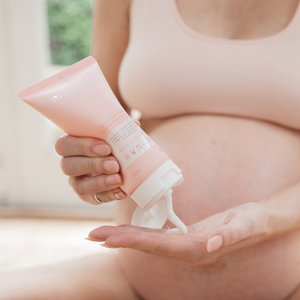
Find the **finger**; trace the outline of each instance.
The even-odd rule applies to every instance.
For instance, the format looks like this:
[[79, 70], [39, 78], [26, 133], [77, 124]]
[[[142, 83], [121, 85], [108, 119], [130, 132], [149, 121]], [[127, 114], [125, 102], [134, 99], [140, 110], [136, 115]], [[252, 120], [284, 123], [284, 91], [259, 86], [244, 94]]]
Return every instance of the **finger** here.
[[224, 251], [231, 252], [257, 243], [258, 242], [268, 238], [268, 213], [264, 206], [259, 203], [253, 202], [248, 202], [231, 209], [225, 219], [217, 226], [206, 235], [204, 243], [208, 252], [213, 252], [224, 248]]
[[240, 219], [240, 218], [232, 220], [227, 224], [221, 225], [216, 228], [207, 234], [205, 238], [206, 251], [210, 253], [226, 247], [235, 245], [242, 241], [246, 241], [251, 238], [253, 238], [252, 242], [259, 238], [258, 232], [256, 229], [256, 222], [251, 218], [244, 217], [244, 219]]
[[[100, 205], [98, 204], [105, 203], [106, 203], [117, 200], [122, 200], [127, 198], [127, 195], [119, 188], [108, 191], [107, 191], [100, 193], [96, 193], [92, 195], [84, 196], [79, 196], [80, 198], [81, 199], [86, 202], [95, 205]], [[97, 197], [101, 202], [101, 203], [98, 202], [94, 197], [95, 194]]]
[[117, 247], [128, 248], [137, 250], [160, 257], [177, 259], [180, 260], [191, 260], [194, 256], [195, 253], [200, 252], [200, 242], [197, 243], [199, 247], [196, 247], [196, 243], [192, 242], [189, 238], [184, 237], [180, 235], [169, 234], [153, 232], [126, 232], [115, 234], [109, 237], [105, 241], [105, 245], [112, 247]]
[[56, 152], [61, 156], [65, 157], [68, 156], [75, 156], [79, 155], [92, 157], [101, 156], [103, 157], [108, 155], [111, 153], [111, 149], [106, 142], [99, 139], [86, 137], [73, 137], [65, 135], [58, 139], [55, 145]]
[[91, 158], [93, 157], [77, 156], [73, 156], [71, 157], [62, 157], [60, 165], [63, 173], [69, 176], [79, 176], [94, 173], [99, 173], [110, 174], [119, 172], [119, 165], [114, 156], [109, 156], [104, 158], [102, 157], [97, 157]]
[[141, 123], [137, 120], [134, 120], [135, 123], [140, 127], [141, 127]]
[[89, 238], [94, 240], [95, 241], [104, 241], [109, 237], [113, 235], [118, 233], [131, 232], [151, 232], [162, 233], [166, 231], [165, 229], [154, 229], [136, 226], [125, 224], [117, 226], [102, 226], [93, 230], [89, 233]]
[[153, 255], [162, 258], [179, 260], [194, 266], [199, 264], [199, 256], [201, 259], [201, 263], [209, 263], [213, 260], [207, 258], [207, 253], [204, 247], [203, 240], [196, 236], [193, 232], [192, 228], [188, 227], [189, 233], [183, 236], [174, 234], [166, 234], [166, 229], [154, 229], [128, 225], [123, 225], [119, 226], [103, 226], [95, 229], [89, 233], [88, 240], [99, 242], [106, 242], [102, 246], [110, 248], [130, 248], [144, 253]]
[[88, 196], [100, 193], [118, 188], [122, 183], [122, 179], [120, 175], [121, 174], [105, 175], [102, 175], [104, 174], [92, 177], [70, 177], [69, 179], [69, 183], [75, 192], [76, 193], [80, 196]]
[[[193, 253], [199, 253], [200, 245], [202, 243], [202, 253], [203, 251], [203, 243], [195, 239], [194, 241], [189, 237], [172, 234], [165, 234], [166, 229], [158, 229], [144, 228], [128, 225], [127, 226], [107, 227], [107, 226], [98, 228], [89, 233], [89, 237], [95, 240], [99, 239], [99, 241], [105, 241], [105, 245], [112, 247], [116, 247], [129, 248], [153, 254], [154, 255], [163, 257], [181, 258], [190, 256], [190, 258], [194, 257]], [[195, 252], [192, 251], [198, 248]]]

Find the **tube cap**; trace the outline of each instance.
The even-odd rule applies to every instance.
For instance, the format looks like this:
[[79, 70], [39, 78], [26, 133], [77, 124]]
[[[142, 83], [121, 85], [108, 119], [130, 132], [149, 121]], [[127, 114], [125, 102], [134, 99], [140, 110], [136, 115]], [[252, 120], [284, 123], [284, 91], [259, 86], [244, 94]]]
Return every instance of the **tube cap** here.
[[162, 165], [143, 182], [134, 192], [131, 197], [138, 205], [133, 215], [131, 224], [138, 226], [156, 228], [162, 228], [168, 218], [165, 203], [163, 199], [166, 194], [174, 187], [179, 185], [183, 182], [183, 177], [180, 169], [175, 163], [170, 160], [168, 160]]

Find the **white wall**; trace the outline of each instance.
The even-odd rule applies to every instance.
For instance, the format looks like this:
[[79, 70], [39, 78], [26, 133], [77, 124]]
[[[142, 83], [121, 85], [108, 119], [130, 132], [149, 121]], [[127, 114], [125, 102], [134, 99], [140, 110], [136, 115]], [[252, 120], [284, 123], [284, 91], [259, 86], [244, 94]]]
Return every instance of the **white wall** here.
[[53, 150], [55, 131], [49, 124], [46, 119], [16, 97], [15, 92], [44, 78], [49, 69], [49, 52], [46, 16], [46, 6], [44, 0], [0, 0], [0, 7], [0, 203], [2, 210], [6, 207], [41, 208], [51, 208], [58, 209], [62, 208], [88, 210], [93, 215], [112, 215], [112, 205], [104, 205], [97, 207], [84, 203], [76, 196], [67, 183], [67, 177], [63, 175], [59, 167], [59, 158]]

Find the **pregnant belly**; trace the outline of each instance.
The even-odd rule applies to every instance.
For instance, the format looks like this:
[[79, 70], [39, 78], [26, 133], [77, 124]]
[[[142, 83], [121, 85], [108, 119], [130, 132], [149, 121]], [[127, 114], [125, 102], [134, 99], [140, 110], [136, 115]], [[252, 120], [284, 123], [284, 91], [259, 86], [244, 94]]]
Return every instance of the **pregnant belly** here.
[[[173, 198], [174, 210], [186, 225], [191, 225], [209, 216], [245, 202], [260, 200], [299, 181], [300, 177], [300, 136], [297, 132], [264, 122], [235, 118], [216, 116], [187, 116], [163, 121], [149, 126], [148, 133], [168, 154], [173, 161], [182, 169], [185, 180], [182, 185], [174, 189]], [[123, 249], [120, 253], [121, 264], [129, 280], [143, 298], [148, 300], [183, 299], [228, 299], [232, 300], [261, 299], [271, 300], [282, 299], [288, 295], [300, 281], [300, 232], [294, 232], [236, 252], [223, 258], [212, 264], [192, 267], [176, 261], [161, 259], [135, 251]], [[117, 223], [129, 223], [135, 206], [131, 200], [118, 204]]]

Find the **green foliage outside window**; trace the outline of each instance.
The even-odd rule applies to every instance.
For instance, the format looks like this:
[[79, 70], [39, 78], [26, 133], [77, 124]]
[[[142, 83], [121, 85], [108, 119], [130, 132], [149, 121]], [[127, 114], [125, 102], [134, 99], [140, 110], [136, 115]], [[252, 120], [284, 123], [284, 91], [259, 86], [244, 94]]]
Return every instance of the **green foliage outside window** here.
[[92, 34], [92, 9], [94, 0], [47, 0], [48, 17], [50, 37], [51, 57], [52, 64], [65, 65], [70, 65], [82, 59], [90, 54]]

